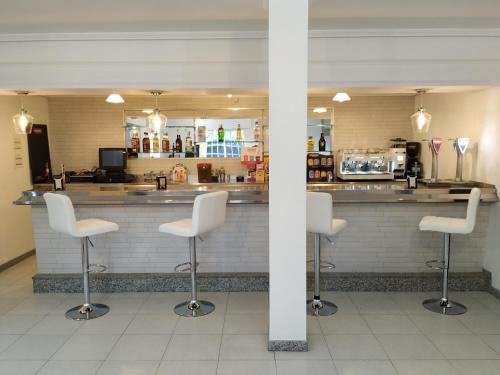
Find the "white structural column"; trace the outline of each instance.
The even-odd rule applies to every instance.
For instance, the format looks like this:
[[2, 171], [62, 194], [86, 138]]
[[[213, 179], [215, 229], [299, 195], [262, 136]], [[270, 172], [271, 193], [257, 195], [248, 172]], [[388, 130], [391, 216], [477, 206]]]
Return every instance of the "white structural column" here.
[[306, 331], [306, 182], [307, 96], [308, 32], [308, 0], [269, 0], [269, 143], [271, 176], [269, 186], [269, 234], [270, 308], [269, 349], [274, 350], [307, 350]]

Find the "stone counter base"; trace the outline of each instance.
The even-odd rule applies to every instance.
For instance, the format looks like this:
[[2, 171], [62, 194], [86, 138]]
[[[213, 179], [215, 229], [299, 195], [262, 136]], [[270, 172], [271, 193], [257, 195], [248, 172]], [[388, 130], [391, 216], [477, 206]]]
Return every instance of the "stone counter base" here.
[[[355, 291], [402, 292], [441, 291], [441, 273], [323, 273], [321, 277], [321, 290], [354, 292]], [[166, 273], [104, 273], [102, 274], [92, 274], [90, 278], [90, 284], [92, 292], [187, 292], [191, 290], [190, 274]], [[244, 291], [251, 292], [268, 290], [268, 273], [201, 273], [197, 275], [199, 291], [220, 292], [235, 292]], [[80, 293], [82, 289], [82, 274], [38, 274], [33, 277], [33, 289], [35, 293]], [[449, 280], [449, 291], [489, 291], [491, 287], [491, 274], [485, 270], [481, 272], [450, 273]], [[313, 273], [308, 273], [308, 288], [312, 288]]]

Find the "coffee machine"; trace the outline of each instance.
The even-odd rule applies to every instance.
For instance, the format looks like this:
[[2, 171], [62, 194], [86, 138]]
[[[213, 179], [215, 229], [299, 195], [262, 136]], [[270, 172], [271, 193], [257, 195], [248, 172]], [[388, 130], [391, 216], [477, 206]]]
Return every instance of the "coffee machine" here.
[[416, 174], [419, 179], [423, 178], [423, 168], [422, 164], [420, 160], [421, 154], [421, 144], [418, 142], [406, 142], [406, 176], [410, 175], [414, 175]]

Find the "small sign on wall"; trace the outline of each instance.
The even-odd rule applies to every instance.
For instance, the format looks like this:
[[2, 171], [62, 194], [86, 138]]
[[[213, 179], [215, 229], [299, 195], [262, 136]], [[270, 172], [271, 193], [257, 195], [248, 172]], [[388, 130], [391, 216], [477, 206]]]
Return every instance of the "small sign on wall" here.
[[23, 140], [22, 135], [15, 135], [14, 140], [14, 164], [15, 168], [20, 168], [24, 167], [24, 153]]

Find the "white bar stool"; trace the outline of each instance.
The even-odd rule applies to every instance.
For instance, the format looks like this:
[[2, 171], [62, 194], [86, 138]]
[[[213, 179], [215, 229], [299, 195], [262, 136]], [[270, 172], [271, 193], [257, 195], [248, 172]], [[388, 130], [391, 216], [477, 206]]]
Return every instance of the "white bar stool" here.
[[190, 261], [176, 266], [175, 270], [185, 265], [190, 265], [186, 270], [190, 270], [192, 287], [191, 294], [191, 300], [180, 303], [174, 309], [175, 313], [182, 316], [194, 317], [206, 315], [212, 312], [216, 307], [210, 302], [197, 299], [197, 292], [196, 271], [197, 267], [196, 254], [196, 237], [224, 225], [226, 214], [226, 205], [228, 197], [228, 193], [224, 191], [218, 192], [208, 193], [196, 196], [193, 207], [192, 219], [184, 219], [173, 222], [160, 225], [159, 230], [160, 232], [189, 238]]
[[[441, 232], [444, 234], [443, 257], [443, 261], [433, 260], [426, 262], [427, 266], [435, 269], [439, 269], [443, 271], [442, 291], [442, 297], [439, 299], [428, 299], [423, 301], [423, 306], [430, 311], [447, 315], [457, 315], [464, 314], [468, 309], [460, 303], [448, 300], [448, 275], [450, 256], [450, 244], [451, 234], [470, 234], [474, 229], [476, 222], [477, 210], [480, 200], [481, 191], [477, 188], [473, 188], [470, 192], [467, 209], [466, 219], [429, 216], [424, 217], [419, 224], [420, 231], [430, 231]], [[436, 266], [433, 265], [440, 263], [440, 265]]]
[[109, 306], [102, 304], [92, 304], [90, 301], [89, 276], [89, 262], [88, 245], [90, 236], [116, 231], [120, 228], [116, 223], [106, 221], [98, 219], [88, 219], [76, 221], [74, 210], [71, 200], [66, 195], [51, 193], [45, 193], [44, 197], [47, 207], [50, 227], [55, 231], [79, 238], [81, 239], [82, 253], [82, 263], [83, 281], [84, 301], [83, 305], [72, 308], [66, 312], [66, 317], [75, 320], [87, 320], [96, 318], [106, 314], [109, 310]]
[[[331, 194], [327, 193], [311, 192], [307, 192], [307, 212], [306, 216], [307, 224], [307, 231], [314, 233], [314, 294], [313, 299], [307, 301], [307, 311], [309, 315], [324, 316], [328, 316], [334, 314], [337, 310], [337, 306], [329, 301], [320, 300], [320, 269], [323, 268], [321, 264], [320, 243], [320, 235], [334, 236], [347, 227], [347, 222], [342, 219], [333, 219], [333, 202]], [[334, 268], [334, 264], [327, 264], [324, 268]]]

